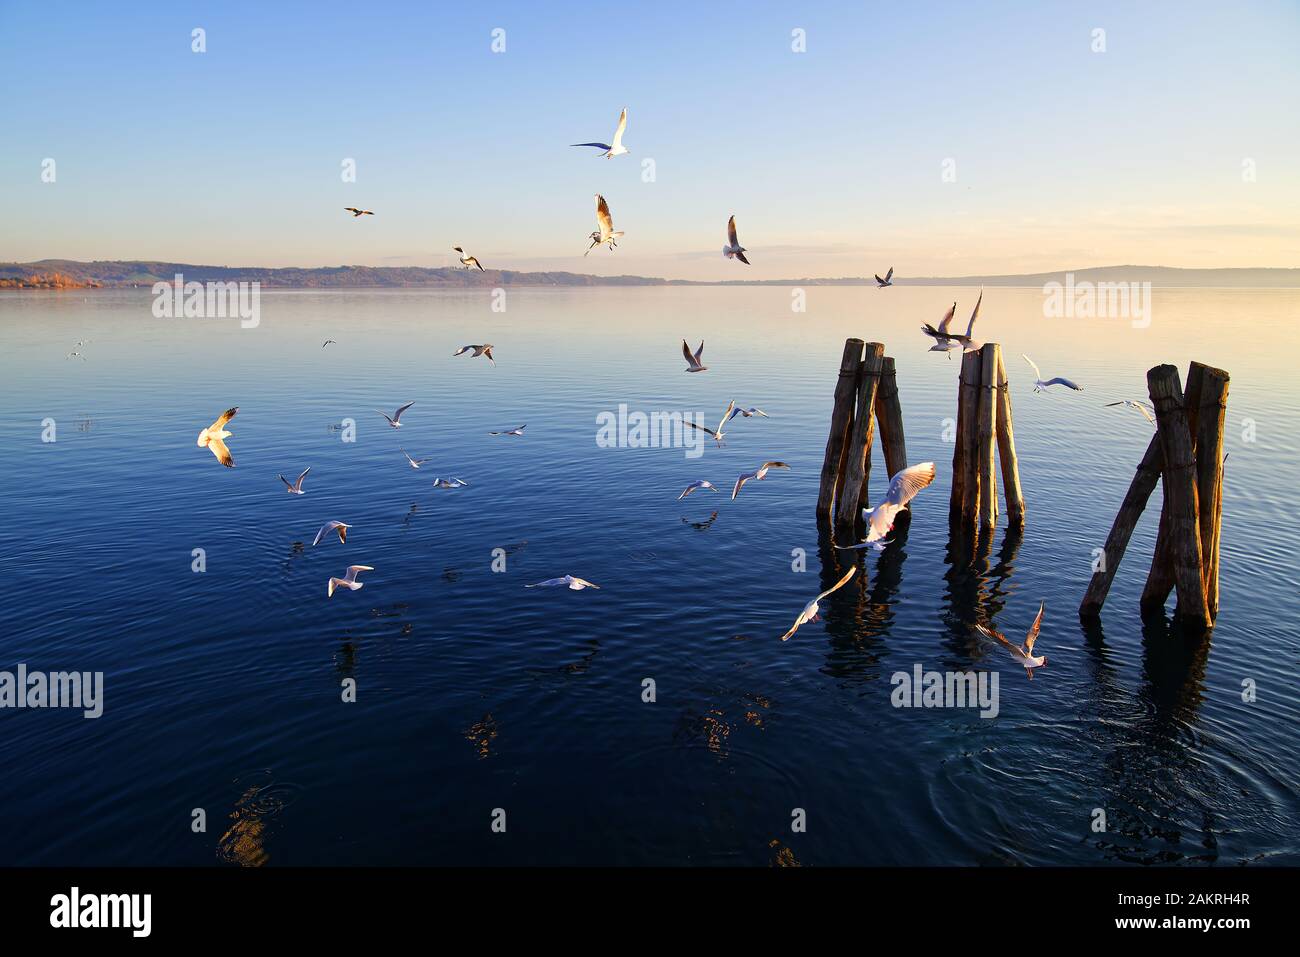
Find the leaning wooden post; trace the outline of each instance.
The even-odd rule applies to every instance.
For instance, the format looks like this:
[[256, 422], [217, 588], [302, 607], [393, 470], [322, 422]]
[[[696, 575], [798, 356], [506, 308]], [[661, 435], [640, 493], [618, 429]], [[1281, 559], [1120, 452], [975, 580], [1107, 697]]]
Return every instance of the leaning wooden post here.
[[1227, 372], [1217, 368], [1203, 367], [1197, 424], [1196, 455], [1197, 459], [1199, 518], [1207, 611], [1211, 624], [1216, 619], [1218, 607], [1219, 547], [1221, 534], [1224, 426], [1227, 396], [1230, 378]]
[[953, 481], [950, 502], [950, 525], [971, 532], [975, 527], [978, 496], [978, 476], [976, 448], [976, 434], [977, 398], [980, 374], [980, 355], [977, 350], [963, 354], [959, 378], [958, 407], [953, 464]]
[[883, 360], [880, 379], [875, 401], [875, 412], [888, 479], [907, 467], [907, 458], [900, 403], [896, 379], [895, 359], [887, 356]]
[[1023, 525], [1025, 516], [1025, 503], [1018, 468], [1018, 459], [1015, 447], [1012, 408], [1008, 379], [1003, 358], [999, 348], [997, 359], [996, 380], [997, 390], [996, 424], [1001, 473], [1010, 526], [1014, 527]]
[[1211, 626], [1206, 605], [1200, 537], [1196, 466], [1178, 372], [1173, 365], [1161, 365], [1149, 370], [1147, 375], [1149, 395], [1156, 411], [1157, 433], [1163, 458], [1162, 483], [1169, 502], [1169, 526], [1173, 551], [1174, 576], [1179, 600], [1179, 614], [1192, 624], [1207, 628]]
[[979, 518], [981, 533], [987, 533], [995, 528], [998, 508], [995, 465], [996, 415], [995, 397], [996, 371], [1001, 347], [995, 343], [987, 343], [981, 348], [980, 363], [980, 387], [978, 397], [978, 422]]
[[[1169, 509], [1169, 498], [1166, 490], [1162, 503], [1155, 547], [1149, 574], [1140, 598], [1140, 606], [1144, 611], [1153, 612], [1162, 609], [1175, 586], [1173, 537], [1170, 526]], [[1201, 363], [1193, 361], [1189, 366], [1182, 404], [1187, 417], [1188, 429], [1192, 439], [1194, 453], [1203, 376], [1207, 367]]]
[[1163, 458], [1158, 436], [1153, 436], [1120, 507], [1107, 538], [1099, 567], [1093, 574], [1079, 610], [1080, 615], [1087, 618], [1099, 615], [1135, 527], [1159, 480]]
[[835, 388], [830, 430], [822, 469], [816, 513], [819, 518], [829, 517], [834, 499], [837, 483], [840, 477], [841, 461], [847, 442], [847, 435], [852, 419], [857, 389], [857, 381], [864, 341], [856, 338], [846, 340], [838, 378]]
[[858, 517], [859, 506], [866, 496], [865, 487], [870, 465], [870, 456], [873, 440], [873, 409], [882, 365], [884, 346], [877, 342], [870, 342], [866, 344], [862, 362], [856, 406], [848, 441], [842, 486], [838, 491], [835, 506], [835, 523], [838, 528], [852, 529]]

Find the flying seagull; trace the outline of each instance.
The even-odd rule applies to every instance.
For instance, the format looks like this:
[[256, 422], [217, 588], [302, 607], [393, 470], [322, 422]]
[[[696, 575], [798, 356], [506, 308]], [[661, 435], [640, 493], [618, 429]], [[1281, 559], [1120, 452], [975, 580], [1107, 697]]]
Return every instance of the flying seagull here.
[[937, 341], [928, 351], [948, 352], [951, 360], [951, 351], [962, 348], [950, 332], [950, 326], [955, 314], [956, 301], [941, 320], [937, 328], [929, 323], [922, 324], [922, 332]]
[[481, 271], [485, 270], [476, 258], [465, 253], [462, 247], [457, 246], [452, 248], [460, 254], [460, 263], [467, 268], [472, 268], [476, 267]]
[[585, 253], [584, 258], [596, 245], [605, 244], [612, 250], [617, 246], [616, 240], [623, 236], [625, 232], [614, 230], [611, 216], [608, 205], [603, 196], [596, 194], [595, 198], [597, 210], [598, 229], [590, 234], [591, 244]]
[[353, 526], [337, 521], [329, 521], [320, 528], [312, 543], [313, 547], [317, 545], [332, 531], [337, 531], [338, 536], [341, 543], [346, 543], [347, 530]]
[[399, 447], [399, 449], [406, 458], [410, 466], [414, 469], [419, 469], [421, 465], [428, 461], [427, 459], [414, 460], [404, 449]]
[[769, 469], [774, 468], [791, 469], [788, 464], [777, 461], [767, 461], [755, 471], [739, 474], [733, 489], [732, 498], [733, 502], [744, 484], [751, 479], [758, 481], [765, 479]]
[[749, 266], [749, 262], [745, 256], [746, 249], [739, 244], [734, 213], [730, 218], [728, 224], [728, 245], [723, 247], [724, 258], [730, 259], [735, 258]]
[[234, 467], [234, 461], [228, 449], [222, 440], [232, 434], [223, 428], [228, 421], [235, 416], [238, 411], [238, 407], [232, 407], [220, 415], [211, 425], [200, 432], [197, 439], [197, 446], [202, 447], [207, 447], [218, 460], [226, 467]]
[[979, 314], [982, 303], [982, 288], [976, 305], [970, 317], [965, 335], [949, 335], [950, 339], [958, 344], [964, 353], [974, 352], [980, 350], [984, 343], [973, 339], [973, 330]]
[[716, 430], [687, 419], [684, 420], [684, 424], [688, 425], [713, 437], [717, 441], [720, 443], [725, 434], [722, 430], [726, 423], [733, 417], [735, 405], [734, 400], [732, 400], [723, 414], [723, 416]]
[[1120, 406], [1131, 408], [1141, 413], [1153, 427], [1157, 425], [1154, 415], [1154, 407], [1149, 403], [1139, 400], [1127, 399], [1105, 404], [1107, 407]]
[[533, 584], [525, 585], [526, 588], [567, 586], [570, 590], [582, 590], [589, 587], [599, 589], [598, 585], [572, 575], [566, 575], [562, 577], [547, 580]]
[[453, 353], [453, 357], [472, 351], [472, 357], [486, 356], [492, 365], [496, 366], [492, 352], [494, 345], [490, 344], [467, 345], [461, 346], [457, 351]]
[[322, 350], [330, 344], [337, 344], [335, 340], [331, 339], [327, 339], [322, 345]]
[[702, 364], [701, 357], [704, 346], [703, 339], [694, 355], [690, 352], [687, 342], [683, 338], [682, 345], [682, 352], [688, 364], [688, 368], [684, 371], [693, 373], [706, 371], [708, 367]]
[[433, 488], [452, 489], [469, 486], [468, 483], [461, 479], [452, 477], [445, 479], [440, 477], [434, 479]]
[[513, 429], [498, 431], [490, 431], [488, 435], [505, 435], [522, 436], [523, 432], [527, 425], [525, 424]]
[[863, 542], [853, 546], [836, 546], [842, 548], [862, 548], [870, 546], [879, 551], [884, 550], [879, 541], [891, 528], [898, 512], [908, 507], [908, 503], [923, 489], [934, 481], [936, 471], [934, 462], [925, 462], [899, 471], [892, 478], [884, 499], [872, 510], [863, 509], [862, 513], [868, 533]]
[[351, 212], [355, 218], [365, 215], [374, 215], [373, 211], [360, 209], [353, 207], [345, 207], [345, 210]]
[[302, 488], [303, 480], [310, 470], [310, 466], [297, 477], [295, 482], [291, 483], [281, 475], [277, 476], [286, 485], [288, 494], [302, 495], [305, 494]]
[[1075, 391], [1083, 391], [1083, 388], [1071, 380], [1063, 377], [1055, 377], [1049, 380], [1043, 380], [1038, 366], [1026, 354], [1021, 355], [1032, 368], [1036, 377], [1034, 391], [1038, 393], [1053, 385], [1063, 385]]
[[1026, 669], [1028, 677], [1032, 680], [1034, 669], [1047, 665], [1047, 655], [1037, 656], [1032, 655], [1034, 645], [1038, 637], [1044, 612], [1044, 604], [1040, 602], [1040, 610], [1029, 629], [1023, 645], [1015, 645], [1001, 633], [981, 624], [975, 624], [976, 631], [999, 642], [1009, 650], [1013, 658]]
[[689, 484], [678, 497], [678, 501], [682, 500], [694, 491], [698, 489], [707, 489], [715, 492], [719, 491], [712, 483], [706, 480], [698, 480]]
[[771, 417], [762, 410], [755, 407], [744, 408], [742, 407], [736, 407], [731, 410], [729, 417], [725, 421], [729, 421], [737, 416], [742, 416], [748, 418], [756, 415], [762, 417]]
[[617, 128], [613, 138], [612, 144], [594, 142], [590, 143], [570, 144], [575, 147], [594, 147], [604, 151], [603, 155], [607, 158], [611, 158], [629, 153], [628, 149], [622, 145], [622, 139], [627, 123], [627, 110], [625, 107], [621, 112]]
[[781, 637], [781, 641], [786, 641], [793, 636], [800, 626], [806, 623], [818, 620], [819, 616], [819, 602], [826, 597], [840, 588], [848, 582], [856, 572], [857, 568], [854, 566], [831, 588], [819, 594], [805, 606], [790, 629]]
[[892, 276], [895, 269], [891, 266], [883, 279], [877, 274], [874, 275], [875, 280], [878, 284], [878, 288], [883, 288], [892, 285]]
[[404, 412], [412, 406], [415, 402], [410, 402], [398, 408], [393, 416], [389, 416], [385, 413], [379, 410], [375, 410], [384, 417], [393, 428], [401, 428], [400, 418]]
[[356, 577], [359, 572], [374, 570], [373, 566], [357, 565], [350, 565], [347, 570], [347, 574], [343, 577], [330, 577], [328, 587], [328, 596], [331, 598], [337, 586], [354, 591], [363, 588], [363, 583], [357, 581]]

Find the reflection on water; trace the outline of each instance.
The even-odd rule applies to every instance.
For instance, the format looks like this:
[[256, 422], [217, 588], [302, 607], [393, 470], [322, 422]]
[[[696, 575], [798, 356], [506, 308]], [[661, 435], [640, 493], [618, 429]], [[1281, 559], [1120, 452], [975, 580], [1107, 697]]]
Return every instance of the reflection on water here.
[[[899, 864], [1300, 863], [1300, 703], [1294, 694], [1299, 544], [1290, 483], [1259, 484], [1254, 475], [1300, 475], [1300, 400], [1284, 350], [1259, 350], [1257, 341], [1286, 341], [1300, 308], [1296, 291], [1159, 290], [1153, 325], [1044, 319], [1037, 289], [986, 289], [983, 319], [1009, 350], [1064, 360], [1086, 393], [1035, 396], [1020, 370], [1010, 368], [1027, 524], [969, 544], [949, 535], [946, 420], [955, 412], [957, 364], [929, 353], [917, 329], [963, 292], [949, 288], [811, 288], [806, 315], [791, 323], [788, 289], [515, 289], [509, 313], [492, 313], [476, 291], [264, 292], [261, 326], [151, 319], [147, 290], [78, 297], [0, 294], [0, 553], [15, 557], [0, 607], [0, 665], [105, 671], [105, 714], [94, 722], [56, 711], [19, 715], [0, 737], [0, 864], [213, 864], [212, 845], [175, 838], [175, 806], [232, 807], [216, 858], [240, 864]], [[1080, 624], [1075, 613], [1099, 546], [1151, 433], [1140, 417], [1117, 418], [1104, 402], [1142, 395], [1148, 366], [1205, 359], [1231, 371], [1220, 619], [1207, 643], [1137, 611], [1159, 504], [1139, 523], [1100, 622]], [[837, 550], [812, 513], [842, 341], [868, 332], [895, 356], [909, 455], [946, 464], [898, 522], [883, 552]], [[731, 398], [751, 397], [771, 418], [749, 420], [693, 460], [680, 450], [598, 446], [597, 416], [620, 407], [715, 414]], [[888, 677], [919, 664], [925, 669], [1000, 673], [999, 717], [959, 709], [894, 709]], [[1040, 645], [1052, 664], [1031, 683], [1011, 658], [974, 638], [975, 622], [1021, 631], [1045, 599]], [[687, 482], [704, 477], [722, 488], [766, 459], [793, 465], [780, 481], [751, 484], [740, 498], [676, 499]], [[232, 470], [193, 445], [197, 429], [238, 403]], [[449, 364], [470, 329], [503, 344], [495, 369]], [[710, 372], [681, 375], [678, 320], [710, 343]], [[854, 566], [859, 570], [788, 643], [778, 640], [804, 604]], [[375, 566], [360, 594], [327, 600], [324, 582], [354, 562]], [[527, 840], [492, 843], [479, 809], [506, 805]], [[525, 590], [522, 585], [569, 573], [597, 582], [601, 591]], [[290, 463], [313, 467], [307, 496], [285, 496], [276, 477]], [[328, 518], [354, 525], [347, 542], [304, 546]], [[415, 400], [396, 435], [370, 411]], [[65, 362], [66, 346], [92, 330], [97, 346], [84, 362]], [[459, 496], [433, 490], [434, 474], [464, 475], [473, 485]], [[503, 444], [487, 431], [528, 420], [526, 435]], [[344, 324], [356, 333], [322, 353], [319, 343]], [[789, 832], [794, 807], [816, 822], [805, 834]], [[401, 446], [432, 458], [422, 471], [405, 464]], [[39, 441], [44, 418], [60, 422], [57, 443]], [[326, 425], [356, 421], [355, 442]], [[356, 681], [356, 703], [340, 700], [343, 680]], [[206, 572], [191, 570], [195, 548], [206, 550]]]

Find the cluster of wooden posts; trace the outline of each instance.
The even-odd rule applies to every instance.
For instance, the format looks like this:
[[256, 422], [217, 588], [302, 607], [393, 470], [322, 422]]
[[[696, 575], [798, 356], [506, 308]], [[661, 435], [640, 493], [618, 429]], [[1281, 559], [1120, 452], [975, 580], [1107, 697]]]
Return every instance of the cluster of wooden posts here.
[[834, 402], [816, 509], [819, 520], [832, 520], [837, 529], [852, 531], [862, 508], [868, 507], [868, 484], [874, 435], [873, 423], [878, 424], [887, 474], [891, 476], [908, 466], [894, 358], [884, 356], [884, 346], [879, 342], [863, 343], [862, 339], [851, 338], [846, 341], [834, 395]]
[[1178, 593], [1175, 617], [1192, 627], [1211, 629], [1218, 612], [1224, 430], [1229, 374], [1222, 370], [1192, 361], [1184, 393], [1176, 367], [1162, 364], [1147, 371], [1147, 383], [1157, 427], [1117, 514], [1079, 611], [1084, 618], [1098, 616], [1135, 526], [1159, 480], [1163, 487], [1163, 502], [1152, 564], [1141, 599], [1142, 611], [1162, 609], [1172, 589]]
[[[1162, 609], [1171, 591], [1177, 589], [1177, 617], [1194, 626], [1212, 628], [1218, 607], [1219, 549], [1222, 507], [1223, 433], [1229, 377], [1225, 371], [1192, 362], [1185, 395], [1175, 367], [1161, 364], [1146, 375], [1158, 426], [1116, 518], [1080, 608], [1084, 618], [1099, 614], [1137, 521], [1158, 481], [1162, 482], [1164, 503], [1151, 568], [1141, 601], [1143, 610]], [[1008, 521], [1012, 529], [1024, 526], [1025, 503], [1019, 475], [1009, 383], [999, 343], [989, 343], [961, 357], [950, 512], [951, 530], [971, 544], [995, 531], [999, 510], [996, 469], [1000, 468]], [[888, 476], [908, 466], [894, 360], [884, 355], [884, 345], [852, 338], [846, 341], [839, 372], [816, 509], [819, 520], [832, 522], [837, 531], [853, 532], [862, 508], [868, 507], [868, 485], [875, 424], [879, 429]]]

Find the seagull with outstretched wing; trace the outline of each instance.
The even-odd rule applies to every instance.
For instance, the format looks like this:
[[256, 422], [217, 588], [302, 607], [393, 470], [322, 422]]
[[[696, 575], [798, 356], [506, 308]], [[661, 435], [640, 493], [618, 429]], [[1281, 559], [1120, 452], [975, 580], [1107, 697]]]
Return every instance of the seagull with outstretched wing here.
[[375, 410], [385, 418], [391, 427], [396, 428], [401, 428], [400, 419], [403, 413], [412, 406], [415, 402], [410, 402], [398, 408], [393, 416], [389, 416], [380, 410]]
[[594, 588], [599, 590], [600, 586], [578, 577], [567, 574], [560, 578], [555, 578], [532, 584], [525, 585], [526, 588], [547, 587], [557, 587], [564, 586], [571, 590], [582, 590], [586, 588]]
[[805, 606], [790, 629], [781, 638], [782, 642], [789, 640], [802, 625], [819, 619], [819, 602], [846, 584], [856, 572], [857, 568], [854, 566], [833, 586], [818, 595]]
[[355, 218], [365, 215], [375, 215], [372, 211], [361, 209], [354, 207], [345, 207], [345, 210], [351, 212]]
[[304, 478], [310, 470], [310, 466], [297, 477], [296, 482], [290, 483], [282, 474], [277, 477], [286, 485], [288, 494], [303, 495], [305, 493], [302, 487]]
[[724, 258], [730, 259], [735, 258], [747, 265], [751, 264], [744, 254], [747, 250], [739, 244], [734, 213], [730, 218], [727, 226], [728, 244], [723, 247]]
[[678, 497], [678, 501], [682, 500], [694, 491], [698, 489], [707, 489], [716, 493], [719, 490], [709, 480], [696, 480], [687, 486]]
[[682, 339], [682, 349], [683, 355], [688, 364], [688, 368], [683, 371], [693, 373], [707, 371], [708, 367], [702, 364], [702, 352], [705, 344], [702, 339], [697, 350], [692, 354], [685, 339]]
[[1009, 650], [1013, 658], [1025, 668], [1029, 678], [1032, 679], [1035, 669], [1045, 666], [1047, 662], [1047, 655], [1033, 656], [1034, 645], [1038, 637], [1044, 613], [1045, 604], [1040, 602], [1040, 609], [1028, 631], [1024, 642], [1020, 645], [1015, 645], [1001, 633], [982, 624], [976, 624], [975, 628], [979, 633], [1000, 643]]
[[790, 466], [784, 462], [776, 461], [769, 461], [764, 463], [756, 470], [740, 474], [737, 479], [733, 489], [732, 500], [736, 499], [743, 486], [750, 480], [761, 481], [766, 478], [769, 469], [776, 468], [789, 470]]
[[604, 158], [611, 158], [631, 152], [621, 143], [627, 124], [627, 108], [622, 109], [617, 127], [611, 144], [596, 142], [574, 144], [570, 146], [579, 147], [592, 147], [602, 150]]
[[623, 231], [614, 229], [608, 204], [602, 195], [596, 194], [595, 198], [597, 211], [598, 229], [590, 234], [591, 245], [585, 253], [584, 257], [595, 247], [602, 244], [607, 245], [611, 251], [617, 246], [617, 240], [624, 235]]
[[923, 489], [927, 487], [934, 481], [936, 471], [934, 462], [925, 462], [899, 471], [892, 477], [884, 499], [873, 509], [862, 509], [862, 515], [867, 527], [867, 537], [860, 543], [850, 546], [835, 546], [844, 549], [857, 549], [870, 547], [882, 552], [884, 547], [879, 541], [892, 529], [895, 518], [900, 511], [909, 507], [910, 501]]
[[337, 521], [331, 520], [321, 527], [314, 539], [312, 543], [313, 547], [319, 544], [331, 532], [336, 531], [341, 543], [346, 543], [347, 530], [353, 526]]
[[346, 575], [342, 577], [330, 577], [328, 587], [328, 597], [332, 597], [335, 590], [340, 587], [353, 591], [361, 589], [364, 584], [356, 580], [358, 572], [374, 570], [373, 566], [353, 565], [348, 567]]
[[1123, 406], [1133, 409], [1141, 413], [1153, 427], [1157, 425], [1154, 415], [1154, 408], [1150, 403], [1139, 400], [1124, 399], [1116, 402], [1106, 403], [1106, 407]]
[[894, 267], [891, 266], [883, 279], [877, 274], [874, 275], [875, 280], [878, 284], [878, 288], [883, 288], [892, 285], [892, 278], [894, 271]]
[[233, 434], [223, 428], [238, 411], [238, 407], [232, 407], [220, 415], [211, 425], [200, 432], [196, 443], [198, 447], [207, 447], [223, 466], [234, 467], [234, 459], [222, 440]]
[[1062, 385], [1074, 391], [1083, 391], [1083, 388], [1071, 380], [1060, 376], [1047, 380], [1043, 379], [1038, 366], [1026, 355], [1022, 353], [1022, 357], [1032, 367], [1036, 377], [1034, 392], [1039, 393], [1053, 385]]

